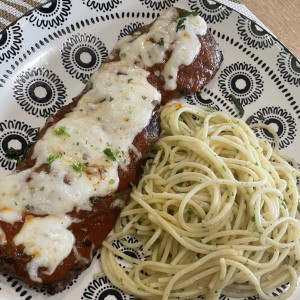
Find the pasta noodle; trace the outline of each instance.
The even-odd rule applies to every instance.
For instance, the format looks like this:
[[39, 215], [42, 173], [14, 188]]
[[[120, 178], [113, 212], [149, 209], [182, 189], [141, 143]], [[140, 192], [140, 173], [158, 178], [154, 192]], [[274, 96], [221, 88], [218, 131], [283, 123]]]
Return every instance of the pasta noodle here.
[[[101, 267], [112, 283], [127, 293], [132, 294], [142, 299], [188, 299], [202, 295], [207, 299], [219, 299], [221, 294], [233, 297], [244, 297], [258, 294], [262, 299], [274, 299], [270, 291], [287, 283], [287, 289], [276, 299], [286, 299], [294, 292], [300, 271], [300, 225], [298, 209], [299, 196], [297, 182], [300, 172], [273, 150], [267, 141], [259, 139], [247, 124], [239, 119], [232, 118], [221, 112], [210, 112], [196, 106], [174, 102], [165, 106], [161, 111], [162, 136], [150, 154], [144, 170], [144, 174], [138, 185], [132, 189], [131, 200], [123, 210], [115, 228], [115, 232], [103, 244], [101, 255]], [[128, 249], [137, 250], [142, 248], [145, 259], [134, 258], [116, 249], [113, 244], [117, 239]], [[128, 242], [127, 236], [133, 236], [136, 242]], [[120, 266], [120, 259], [125, 260], [127, 264]]]

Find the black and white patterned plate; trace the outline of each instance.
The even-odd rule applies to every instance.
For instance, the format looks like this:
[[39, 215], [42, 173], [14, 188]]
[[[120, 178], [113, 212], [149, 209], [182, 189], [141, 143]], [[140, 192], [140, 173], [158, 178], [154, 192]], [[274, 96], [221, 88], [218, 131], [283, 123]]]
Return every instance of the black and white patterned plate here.
[[[151, 22], [170, 4], [198, 12], [208, 22], [210, 30], [220, 45], [224, 55], [224, 62], [216, 77], [199, 93], [186, 96], [188, 103], [198, 103], [217, 110], [223, 110], [233, 116], [239, 116], [236, 107], [228, 99], [230, 94], [239, 99], [245, 110], [244, 120], [251, 116], [252, 122], [265, 122], [276, 130], [280, 138], [280, 149], [286, 155], [291, 155], [300, 163], [299, 145], [300, 141], [300, 103], [298, 104], [300, 92], [300, 63], [282, 44], [255, 23], [232, 9], [211, 0], [75, 0], [54, 0], [25, 16], [0, 33], [0, 124], [0, 176], [7, 174], [15, 167], [17, 161], [6, 158], [6, 152], [11, 147], [23, 149], [35, 140], [36, 129], [44, 124], [46, 118], [68, 102], [84, 88], [84, 83], [105, 59], [117, 40], [138, 27]], [[29, 288], [13, 278], [4, 274], [0, 275], [0, 300], [42, 300], [46, 299], [57, 300], [75, 299], [73, 300], [134, 299], [111, 285], [106, 278], [94, 279], [94, 275], [100, 271], [96, 258], [91, 267], [73, 281], [71, 285], [60, 294], [51, 297], [42, 291]], [[272, 142], [272, 136], [264, 129], [256, 131], [258, 135]], [[282, 286], [273, 292], [278, 296], [286, 287]], [[115, 246], [124, 251], [128, 250], [116, 241]], [[300, 299], [299, 288], [292, 299]], [[142, 252], [130, 254], [140, 258]], [[229, 300], [223, 295], [220, 299]]]

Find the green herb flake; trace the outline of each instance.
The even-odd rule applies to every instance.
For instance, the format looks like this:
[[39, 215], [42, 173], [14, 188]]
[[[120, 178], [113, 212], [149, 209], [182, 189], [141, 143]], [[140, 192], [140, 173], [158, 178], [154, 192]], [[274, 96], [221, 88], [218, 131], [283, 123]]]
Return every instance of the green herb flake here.
[[194, 212], [194, 208], [190, 207], [189, 207], [187, 211], [187, 214], [192, 215]]
[[72, 169], [75, 171], [80, 174], [81, 177], [84, 168], [84, 164], [78, 161], [74, 161], [72, 165]]
[[31, 208], [29, 204], [28, 203], [26, 206], [25, 204], [25, 208], [28, 212]]
[[142, 99], [145, 100], [148, 98], [146, 97], [148, 96], [142, 95]]
[[281, 205], [285, 208], [283, 209], [287, 209], [287, 206], [285, 201], [283, 200], [281, 203]]
[[193, 214], [194, 214], [194, 208], [193, 207], [189, 207], [186, 212], [187, 214], [187, 222], [191, 222]]
[[49, 155], [47, 159], [47, 163], [50, 165], [57, 159], [62, 157], [62, 154], [60, 153], [56, 153], [58, 154], [53, 154]]
[[66, 127], [62, 126], [60, 127], [59, 128], [54, 130], [54, 134], [57, 135], [64, 135], [68, 137], [70, 137], [70, 135], [67, 130]]
[[209, 107], [209, 108], [205, 110], [209, 113], [215, 112], [213, 111], [215, 110], [211, 107]]
[[121, 59], [125, 59], [127, 55], [124, 51], [123, 53], [121, 53], [120, 57], [121, 55]]
[[251, 221], [254, 222], [255, 222], [256, 219], [254, 214], [251, 218]]
[[124, 157], [125, 153], [124, 151], [119, 148], [117, 150], [116, 148], [115, 155], [120, 158]]
[[253, 257], [256, 253], [256, 251], [252, 251], [251, 254]]
[[99, 197], [95, 196], [91, 196], [89, 199], [90, 203], [95, 204], [99, 199]]
[[38, 190], [43, 191], [45, 190], [45, 187], [43, 186]]
[[126, 81], [129, 83], [131, 83], [133, 80], [133, 78], [130, 78]]
[[180, 31], [178, 30], [183, 30], [185, 29], [185, 25], [184, 22], [186, 21], [186, 17], [191, 16], [196, 16], [199, 14], [196, 12], [192, 12], [184, 11], [184, 10], [179, 12], [179, 20], [176, 27], [176, 32]]
[[222, 166], [223, 170], [226, 171], [226, 167], [224, 166]]
[[115, 180], [114, 179], [110, 179], [109, 181], [109, 185], [110, 183], [111, 185], [115, 183]]
[[103, 151], [104, 153], [107, 157], [108, 158], [113, 161], [117, 160], [116, 159], [113, 153], [110, 148], [107, 148]]
[[186, 20], [186, 18], [180, 18], [177, 24], [176, 28], [176, 32], [180, 31], [178, 30], [183, 30], [185, 29], [185, 25], [184, 23]]
[[109, 102], [113, 101], [115, 99], [111, 96], [109, 96]]
[[245, 112], [243, 107], [240, 102], [234, 95], [230, 94], [228, 98], [229, 98], [229, 101], [233, 103], [236, 107], [238, 111], [239, 117], [243, 117]]
[[183, 10], [179, 12], [179, 18], [184, 18], [190, 16], [196, 16], [199, 14], [196, 12], [191, 12]]
[[84, 79], [80, 81], [84, 84], [87, 84], [88, 80]]
[[164, 45], [164, 40], [165, 39], [161, 38], [160, 39], [157, 43], [158, 45], [163, 47]]
[[83, 154], [82, 157], [83, 160], [87, 160], [87, 154]]
[[248, 117], [246, 121], [245, 121], [247, 125], [251, 125], [252, 124], [255, 117], [256, 116], [252, 115]]

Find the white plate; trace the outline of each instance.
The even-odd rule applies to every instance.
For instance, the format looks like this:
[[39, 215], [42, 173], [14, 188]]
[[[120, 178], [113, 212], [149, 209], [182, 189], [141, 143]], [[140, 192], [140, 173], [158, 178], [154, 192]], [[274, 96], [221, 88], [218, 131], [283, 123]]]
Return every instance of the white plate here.
[[[244, 120], [253, 115], [254, 123], [262, 119], [276, 130], [279, 136], [282, 153], [292, 156], [300, 163], [299, 145], [300, 141], [300, 108], [297, 103], [300, 92], [300, 64], [282, 44], [257, 25], [233, 10], [209, 0], [129, 0], [84, 0], [78, 1], [56, 0], [25, 16], [2, 32], [0, 36], [0, 108], [0, 158], [1, 176], [7, 174], [15, 167], [16, 161], [7, 159], [5, 153], [9, 147], [19, 148], [24, 147], [34, 139], [35, 128], [43, 125], [47, 116], [55, 112], [83, 89], [84, 85], [81, 81], [88, 78], [99, 67], [118, 39], [139, 26], [151, 22], [167, 7], [167, 3], [199, 12], [206, 20], [212, 33], [220, 45], [224, 55], [224, 62], [216, 77], [198, 94], [187, 96], [187, 101], [226, 111], [233, 116], [237, 116], [236, 107], [226, 99], [231, 93], [240, 99], [245, 110]], [[93, 275], [99, 271], [97, 258], [91, 267], [81, 275], [62, 293], [51, 297], [42, 292], [26, 287], [19, 281], [7, 275], [0, 275], [0, 300], [40, 300], [44, 299], [59, 300], [70, 299], [74, 300], [127, 299], [135, 299], [115, 288], [105, 279], [93, 280]], [[272, 136], [264, 130], [259, 130], [258, 135], [272, 142]], [[300, 289], [298, 289], [292, 299], [300, 299]], [[275, 293], [280, 294], [280, 289]]]

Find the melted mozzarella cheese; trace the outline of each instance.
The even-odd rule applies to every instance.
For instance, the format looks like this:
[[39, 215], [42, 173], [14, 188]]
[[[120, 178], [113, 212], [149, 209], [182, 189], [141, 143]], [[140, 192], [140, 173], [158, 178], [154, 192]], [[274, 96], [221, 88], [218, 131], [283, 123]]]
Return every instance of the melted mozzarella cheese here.
[[150, 28], [149, 32], [141, 35], [131, 36], [119, 41], [115, 48], [120, 50], [121, 56], [125, 60], [130, 64], [134, 64], [139, 57], [142, 65], [147, 67], [151, 67], [156, 64], [163, 63], [167, 52], [172, 51], [171, 56], [166, 63], [161, 74], [165, 81], [164, 90], [172, 90], [176, 89], [177, 76], [180, 65], [190, 65], [201, 50], [201, 43], [196, 35], [204, 35], [207, 31], [207, 23], [199, 16], [190, 15], [180, 18], [182, 26], [178, 29], [178, 11], [174, 8], [169, 8], [166, 12], [159, 17]]
[[[39, 140], [35, 146], [32, 158], [37, 161], [32, 169], [13, 174], [0, 181], [1, 198], [0, 209], [0, 216], [1, 220], [11, 223], [21, 220], [23, 211], [29, 211], [36, 214], [62, 214], [70, 212], [75, 209], [80, 210], [91, 210], [89, 199], [94, 196], [105, 196], [115, 191], [119, 185], [118, 170], [119, 166], [125, 169], [130, 162], [129, 152], [132, 148], [132, 143], [136, 135], [146, 127], [152, 115], [153, 109], [161, 100], [160, 94], [147, 80], [148, 72], [142, 69], [164, 61], [167, 52], [173, 51], [161, 74], [165, 79], [165, 89], [176, 89], [176, 80], [179, 64], [190, 64], [202, 48], [196, 35], [205, 34], [207, 29], [204, 21], [198, 16], [184, 16], [184, 27], [178, 30], [178, 11], [174, 8], [169, 8], [151, 27], [148, 33], [142, 34], [138, 32], [132, 36], [126, 37], [117, 44], [116, 49], [120, 50], [121, 61], [104, 64], [91, 78], [92, 89], [82, 96], [75, 109], [54, 125], [48, 129], [43, 138]], [[49, 166], [47, 170], [35, 172], [36, 169], [45, 164]]]
[[[174, 8], [170, 8], [152, 25], [147, 33], [138, 32], [119, 41], [115, 48], [120, 55], [120, 60], [102, 65], [90, 80], [92, 88], [82, 96], [75, 108], [62, 119], [48, 129], [44, 135], [35, 145], [32, 157], [35, 162], [34, 167], [6, 177], [0, 181], [0, 220], [9, 223], [21, 221], [24, 211], [37, 215], [50, 215], [46, 217], [27, 218], [21, 230], [14, 238], [15, 245], [24, 245], [26, 254], [34, 256], [27, 266], [32, 280], [39, 280], [38, 267], [47, 267], [49, 275], [70, 252], [74, 243], [74, 237], [67, 228], [72, 221], [65, 215], [74, 210], [92, 210], [90, 198], [96, 196], [106, 196], [116, 191], [119, 184], [118, 168], [126, 169], [130, 161], [129, 151], [133, 151], [138, 158], [140, 154], [132, 144], [135, 137], [149, 124], [154, 109], [161, 101], [161, 94], [147, 80], [149, 73], [143, 69], [165, 61], [167, 53], [173, 52], [162, 70], [157, 76], [163, 76], [166, 90], [175, 89], [178, 70], [181, 64], [188, 65], [195, 59], [201, 48], [197, 35], [205, 33], [207, 29], [204, 21], [198, 16], [184, 16], [184, 26], [178, 31], [178, 11]], [[120, 200], [115, 200], [114, 205], [120, 205]]]
[[[118, 167], [123, 165], [124, 169], [130, 163], [129, 152], [132, 148], [132, 143], [136, 135], [148, 125], [154, 108], [161, 101], [161, 95], [147, 80], [148, 72], [136, 66], [128, 66], [121, 61], [104, 65], [91, 78], [93, 88], [83, 96], [74, 110], [46, 131], [45, 135], [39, 140], [35, 146], [32, 158], [37, 160], [33, 169], [20, 172], [5, 178], [0, 184], [1, 190], [5, 192], [1, 204], [6, 210], [0, 217], [4, 221], [12, 223], [21, 220], [23, 211], [29, 211], [36, 214], [61, 214], [71, 212], [75, 208], [81, 210], [91, 210], [91, 204], [89, 199], [94, 196], [105, 196], [115, 191], [119, 183], [118, 172]], [[35, 172], [35, 169], [44, 164], [48, 164], [47, 171]], [[106, 148], [111, 152], [115, 160], [105, 154]], [[56, 158], [49, 164], [50, 157]], [[8, 214], [6, 209], [9, 208], [12, 215]], [[61, 128], [65, 129], [58, 134]]]
[[42, 281], [38, 274], [38, 269], [42, 267], [46, 268], [45, 274], [50, 275], [53, 273], [61, 261], [69, 255], [71, 251], [75, 241], [73, 234], [67, 228], [71, 223], [71, 219], [65, 216], [63, 217], [52, 215], [44, 217], [39, 217], [27, 216], [24, 224], [20, 232], [15, 236], [13, 240], [16, 245], [24, 245], [24, 252], [28, 255], [32, 256], [32, 258], [27, 265], [27, 270], [31, 280], [39, 282]]

